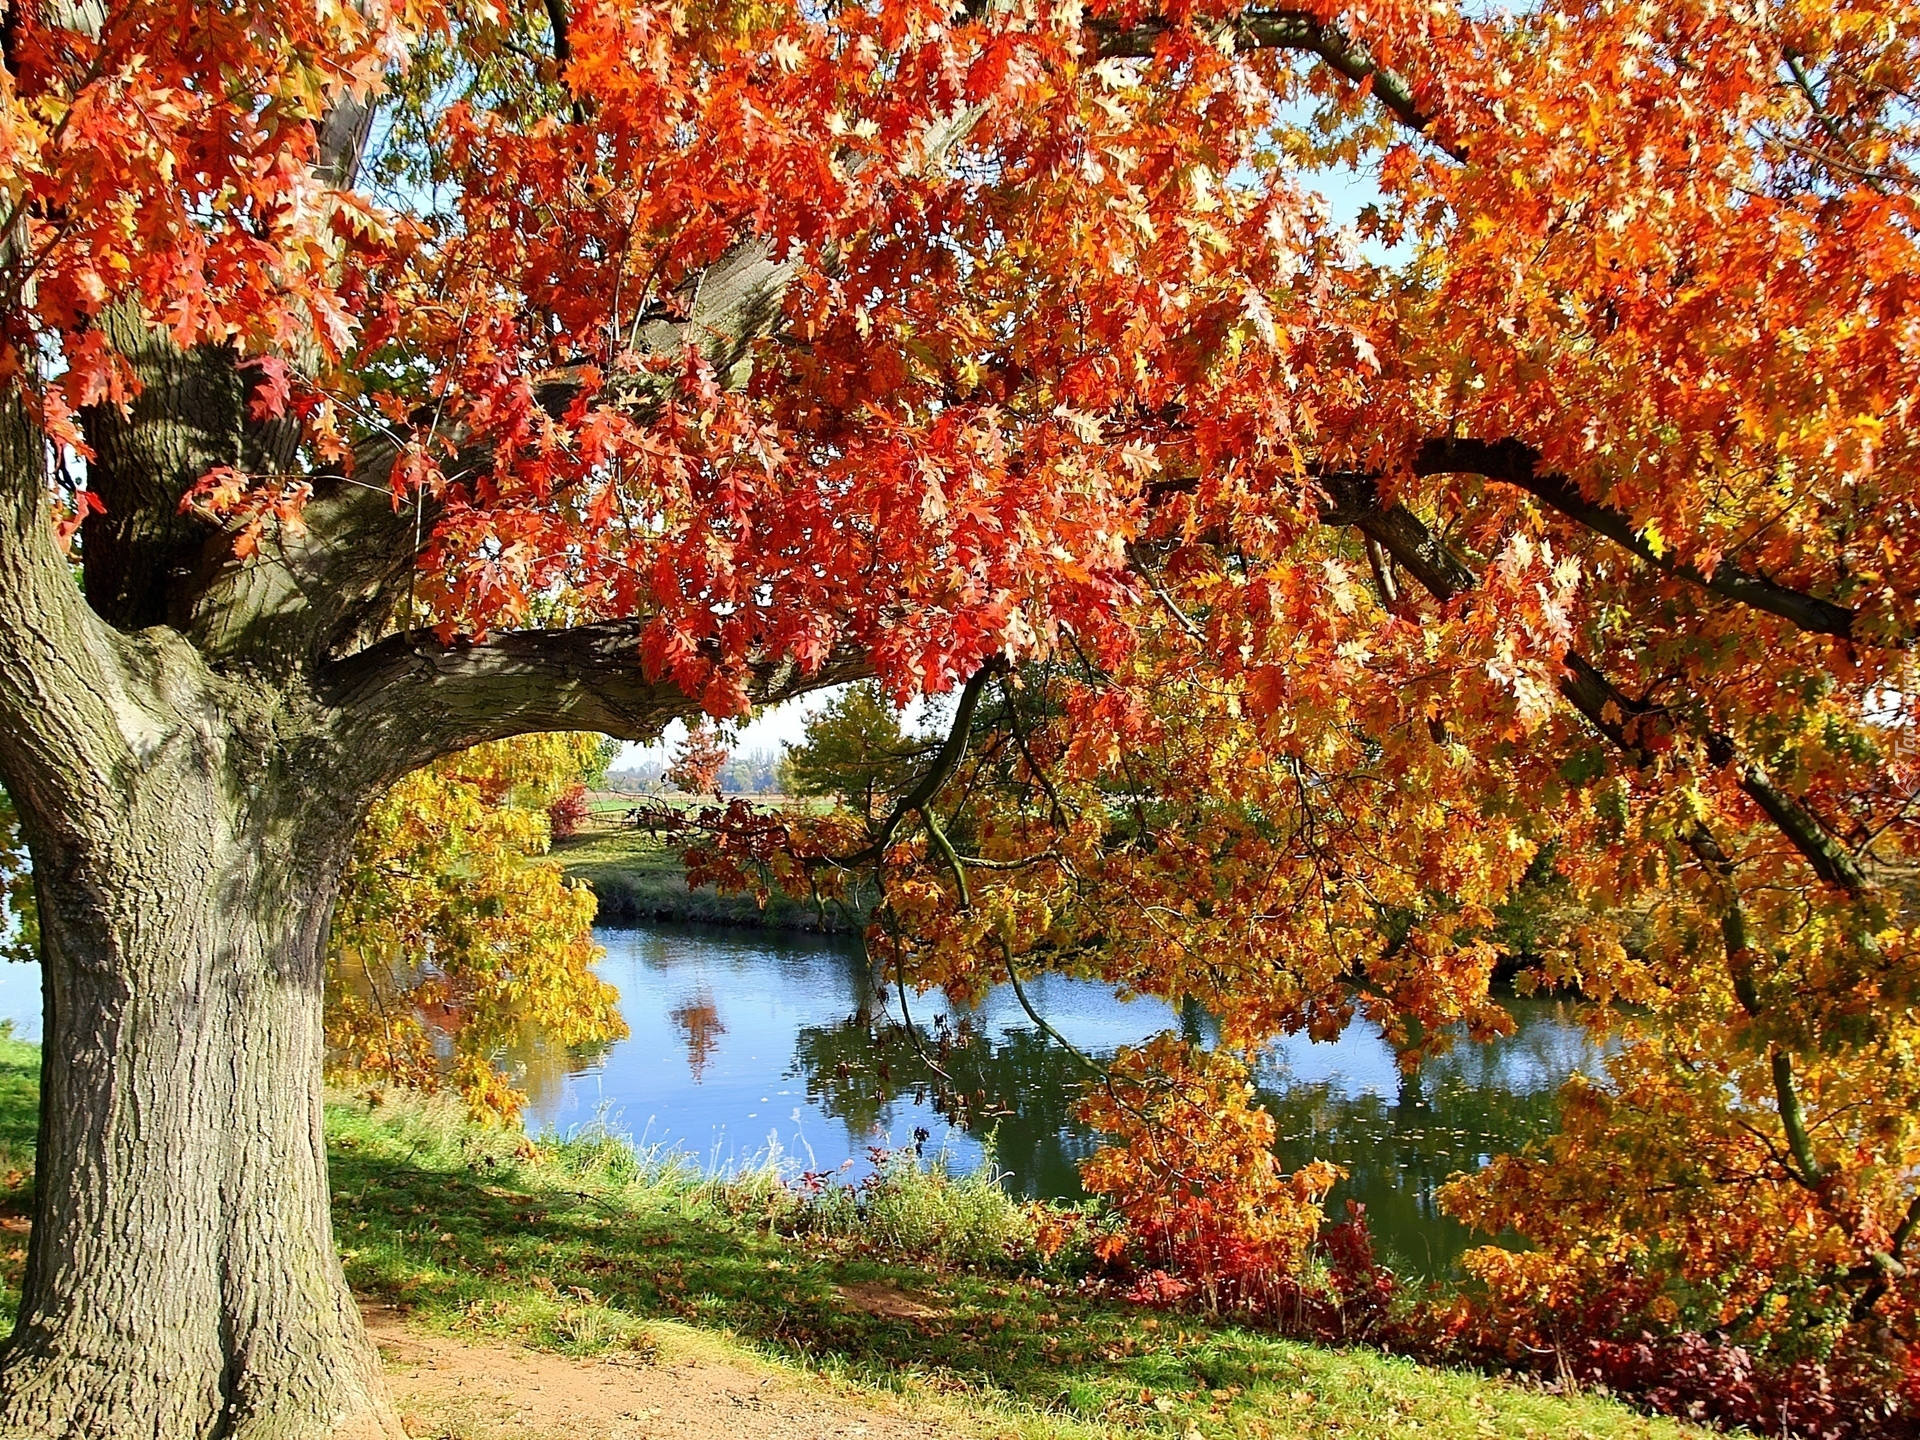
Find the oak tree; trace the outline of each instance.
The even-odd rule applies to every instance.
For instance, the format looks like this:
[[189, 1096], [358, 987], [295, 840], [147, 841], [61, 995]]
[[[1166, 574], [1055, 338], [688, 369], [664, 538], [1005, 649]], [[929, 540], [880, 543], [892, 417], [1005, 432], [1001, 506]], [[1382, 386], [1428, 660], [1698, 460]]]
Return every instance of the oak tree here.
[[[1544, 978], [1714, 1011], [1740, 1072], [1715, 1094], [1760, 1142], [1754, 1181], [1807, 1195], [1851, 1301], [1898, 1328], [1910, 1287], [1912, 1112], [1856, 1106], [1853, 1059], [1906, 1054], [1915, 997], [1895, 870], [1912, 841], [1914, 572], [1916, 10], [1909, 4], [1538, 4], [1517, 15], [1407, 0], [1303, 6], [561, 2], [528, 13], [440, 0], [222, 8], [52, 0], [11, 6], [1, 30], [0, 772], [31, 852], [48, 998], [36, 1215], [17, 1330], [0, 1363], [0, 1432], [259, 1438], [394, 1430], [331, 1240], [319, 1110], [324, 952], [332, 904], [360, 822], [395, 780], [474, 743], [564, 728], [646, 740], [668, 723], [872, 674], [895, 699], [963, 687], [955, 740], [850, 847], [793, 836], [790, 865], [888, 865], [896, 961], [961, 993], [1043, 963], [1219, 1005], [1230, 1044], [1372, 1014], [1413, 1054], [1451, 1022], [1493, 1027], [1486, 919], [1548, 841], [1595, 902], [1662, 882], [1664, 944], [1630, 951], [1601, 923], [1556, 946]], [[1034, 727], [1013, 695], [995, 783], [937, 805], [986, 690], [1012, 687], [1012, 663], [1054, 668]], [[1380, 198], [1342, 225], [1315, 191], [1322, 168], [1369, 174]]]

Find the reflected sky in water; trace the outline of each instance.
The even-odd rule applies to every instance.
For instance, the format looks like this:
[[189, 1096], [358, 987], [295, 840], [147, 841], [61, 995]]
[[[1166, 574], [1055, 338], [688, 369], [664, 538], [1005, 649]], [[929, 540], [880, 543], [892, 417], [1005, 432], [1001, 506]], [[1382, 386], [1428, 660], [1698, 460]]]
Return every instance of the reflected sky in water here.
[[40, 969], [37, 963], [0, 962], [0, 1020], [11, 1020], [16, 1038], [38, 1042], [42, 1036], [42, 1001]]

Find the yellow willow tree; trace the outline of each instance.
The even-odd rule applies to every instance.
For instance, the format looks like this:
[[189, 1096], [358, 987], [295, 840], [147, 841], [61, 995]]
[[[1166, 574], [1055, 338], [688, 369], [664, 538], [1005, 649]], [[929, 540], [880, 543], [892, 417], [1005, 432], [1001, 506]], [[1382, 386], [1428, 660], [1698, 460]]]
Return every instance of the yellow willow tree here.
[[590, 936], [596, 901], [585, 884], [569, 883], [546, 855], [549, 844], [548, 808], [603, 758], [597, 736], [554, 734], [523, 737], [462, 751], [404, 779], [375, 804], [355, 845], [335, 913], [329, 952], [325, 1027], [331, 1067], [341, 1079], [457, 1091], [476, 1115], [513, 1120], [527, 1099], [521, 1083], [563, 1075], [571, 1052], [605, 1045], [626, 1035], [615, 992], [592, 969], [602, 953]]

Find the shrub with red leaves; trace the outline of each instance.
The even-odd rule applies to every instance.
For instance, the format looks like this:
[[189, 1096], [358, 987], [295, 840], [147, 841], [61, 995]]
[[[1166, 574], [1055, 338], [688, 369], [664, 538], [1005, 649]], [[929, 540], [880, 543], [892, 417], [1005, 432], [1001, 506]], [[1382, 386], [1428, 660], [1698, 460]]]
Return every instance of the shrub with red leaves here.
[[550, 806], [548, 812], [550, 831], [554, 838], [569, 838], [577, 833], [589, 815], [589, 807], [585, 785], [577, 782], [567, 788]]
[[[1378, 1338], [1391, 1348], [1425, 1359], [1535, 1375], [1550, 1383], [1603, 1389], [1650, 1411], [1791, 1440], [1920, 1440], [1920, 1359], [1884, 1334], [1868, 1345], [1858, 1328], [1847, 1327], [1823, 1351], [1807, 1336], [1799, 1353], [1758, 1349], [1722, 1332], [1703, 1332], [1680, 1321], [1657, 1276], [1622, 1259], [1596, 1268], [1579, 1291], [1540, 1292], [1482, 1284], [1429, 1293], [1403, 1308]], [[1528, 1253], [1511, 1256], [1516, 1271], [1539, 1257]]]
[[1625, 1285], [1591, 1297], [1592, 1303], [1555, 1306], [1550, 1331], [1512, 1320], [1491, 1326], [1472, 1295], [1431, 1296], [1409, 1308], [1385, 1339], [1391, 1347], [1423, 1358], [1534, 1374], [1554, 1382], [1601, 1388], [1654, 1412], [1791, 1440], [1916, 1440], [1920, 1435], [1920, 1358], [1840, 1346], [1820, 1358], [1768, 1359], [1722, 1333], [1664, 1330], [1646, 1309], [1635, 1315], [1624, 1302], [1634, 1287]]
[[1178, 1225], [1155, 1223], [1129, 1226], [1126, 1248], [1113, 1247], [1104, 1252], [1119, 1294], [1128, 1301], [1157, 1308], [1226, 1311], [1289, 1333], [1329, 1343], [1382, 1338], [1399, 1285], [1394, 1274], [1376, 1262], [1362, 1206], [1350, 1201], [1348, 1220], [1322, 1228], [1312, 1250], [1318, 1265], [1277, 1264], [1271, 1251], [1248, 1242], [1233, 1224], [1224, 1224], [1202, 1201], [1192, 1206]]

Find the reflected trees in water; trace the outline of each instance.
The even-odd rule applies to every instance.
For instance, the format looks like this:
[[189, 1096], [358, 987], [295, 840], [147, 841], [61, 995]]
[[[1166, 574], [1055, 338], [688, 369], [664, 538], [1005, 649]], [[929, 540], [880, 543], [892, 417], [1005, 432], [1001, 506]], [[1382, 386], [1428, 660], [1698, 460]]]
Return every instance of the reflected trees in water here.
[[[1281, 1159], [1291, 1168], [1315, 1159], [1330, 1160], [1348, 1173], [1330, 1201], [1337, 1215], [1349, 1198], [1363, 1205], [1382, 1252], [1417, 1274], [1440, 1274], [1473, 1242], [1466, 1228], [1439, 1213], [1434, 1191], [1450, 1177], [1553, 1132], [1558, 1083], [1574, 1069], [1589, 1068], [1597, 1055], [1577, 1025], [1556, 1007], [1522, 1006], [1519, 1033], [1495, 1045], [1460, 1047], [1401, 1077], [1393, 1093], [1351, 1088], [1345, 1075], [1302, 1081], [1273, 1059], [1261, 1068], [1258, 1089], [1277, 1126]], [[1034, 1198], [1082, 1198], [1078, 1164], [1097, 1147], [1097, 1137], [1075, 1117], [1087, 1083], [1086, 1070], [1071, 1054], [1033, 1029], [1015, 1026], [990, 1034], [966, 1015], [908, 1029], [899, 1019], [868, 1007], [836, 1023], [801, 1028], [788, 1075], [803, 1080], [811, 1104], [844, 1124], [854, 1140], [887, 1136], [896, 1104], [929, 1105], [951, 1125], [989, 1144], [1013, 1191]]]
[[[529, 1076], [541, 1124], [607, 1113], [655, 1142], [679, 1146], [713, 1163], [750, 1163], [769, 1144], [814, 1169], [850, 1164], [849, 1179], [866, 1171], [868, 1146], [924, 1140], [969, 1167], [987, 1143], [1014, 1192], [1034, 1198], [1080, 1198], [1079, 1162], [1095, 1149], [1094, 1136], [1075, 1119], [1087, 1073], [1071, 1053], [1037, 1032], [1007, 993], [995, 992], [971, 1010], [950, 1005], [937, 995], [908, 997], [913, 1030], [904, 1023], [897, 987], [883, 983], [857, 944], [760, 932], [651, 927], [598, 933], [635, 1034], [576, 1082]], [[1516, 1033], [1488, 1044], [1462, 1044], [1405, 1074], [1378, 1032], [1358, 1026], [1334, 1046], [1295, 1037], [1272, 1048], [1255, 1069], [1256, 1082], [1277, 1123], [1281, 1160], [1290, 1167], [1322, 1158], [1350, 1174], [1331, 1199], [1337, 1217], [1349, 1197], [1364, 1203], [1380, 1246], [1415, 1273], [1443, 1273], [1469, 1242], [1466, 1230], [1437, 1212], [1434, 1191], [1452, 1175], [1553, 1132], [1558, 1088], [1574, 1070], [1595, 1071], [1608, 1046], [1597, 1016], [1585, 1006], [1510, 999]], [[1122, 1003], [1102, 987], [1051, 978], [1032, 995], [1045, 1017], [1096, 1059], [1169, 1025], [1204, 1044], [1214, 1038], [1214, 1018], [1201, 1008]]]
[[710, 991], [703, 986], [670, 1010], [669, 1018], [684, 1037], [688, 1053], [688, 1063], [692, 1078], [697, 1085], [702, 1081], [709, 1062], [727, 1028]]

